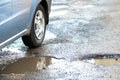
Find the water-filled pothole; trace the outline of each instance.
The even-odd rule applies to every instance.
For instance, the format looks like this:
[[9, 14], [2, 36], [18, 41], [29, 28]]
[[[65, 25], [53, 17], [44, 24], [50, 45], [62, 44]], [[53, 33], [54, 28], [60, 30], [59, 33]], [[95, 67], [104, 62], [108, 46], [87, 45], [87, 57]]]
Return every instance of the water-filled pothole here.
[[18, 74], [20, 73], [31, 72], [39, 70], [44, 69], [51, 64], [52, 64], [52, 60], [56, 60], [50, 57], [33, 57], [31, 58], [24, 58], [17, 61], [11, 64], [7, 65], [4, 69], [0, 71], [0, 74], [9, 74], [13, 73]]
[[120, 54], [115, 53], [113, 54], [114, 53], [108, 54], [104, 54], [98, 53], [100, 54], [91, 54], [83, 56], [81, 59], [82, 60], [86, 62], [93, 63], [91, 64], [96, 64], [106, 66], [114, 66], [120, 63]]
[[120, 60], [118, 59], [89, 59], [91, 60], [86, 60], [87, 62], [99, 65], [106, 66], [112, 66], [116, 65], [120, 63]]

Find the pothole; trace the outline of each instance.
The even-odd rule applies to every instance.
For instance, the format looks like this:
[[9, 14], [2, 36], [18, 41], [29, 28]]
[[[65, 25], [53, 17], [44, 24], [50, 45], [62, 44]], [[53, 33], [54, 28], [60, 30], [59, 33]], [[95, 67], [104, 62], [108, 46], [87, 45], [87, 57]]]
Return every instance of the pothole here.
[[120, 64], [120, 54], [110, 54], [98, 55], [94, 55], [96, 54], [92, 55], [84, 56], [84, 58], [82, 60], [90, 63], [104, 66], [114, 66], [118, 64]]
[[118, 59], [89, 59], [91, 60], [86, 60], [87, 62], [99, 65], [106, 66], [112, 66], [116, 65], [120, 63], [120, 60]]
[[56, 61], [57, 59], [50, 57], [34, 57], [30, 58], [24, 58], [17, 61], [11, 64], [7, 65], [4, 69], [0, 71], [0, 74], [12, 74], [12, 73], [16, 74], [20, 74], [28, 72], [34, 72], [35, 71], [44, 69], [53, 63], [54, 63], [55, 59]]

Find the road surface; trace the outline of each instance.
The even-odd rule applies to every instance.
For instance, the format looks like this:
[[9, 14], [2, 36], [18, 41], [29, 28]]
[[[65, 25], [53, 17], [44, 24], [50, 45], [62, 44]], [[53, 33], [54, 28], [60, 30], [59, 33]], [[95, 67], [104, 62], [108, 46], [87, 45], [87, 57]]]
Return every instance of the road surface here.
[[17, 40], [11, 44], [7, 46], [0, 51], [0, 70], [1, 75], [0, 76], [0, 80], [119, 80], [120, 78], [120, 23], [120, 1], [118, 0], [63, 0], [53, 0], [52, 6], [52, 10], [50, 16], [50, 22], [47, 28], [45, 39], [41, 47], [34, 49], [30, 49], [25, 46], [20, 39]]

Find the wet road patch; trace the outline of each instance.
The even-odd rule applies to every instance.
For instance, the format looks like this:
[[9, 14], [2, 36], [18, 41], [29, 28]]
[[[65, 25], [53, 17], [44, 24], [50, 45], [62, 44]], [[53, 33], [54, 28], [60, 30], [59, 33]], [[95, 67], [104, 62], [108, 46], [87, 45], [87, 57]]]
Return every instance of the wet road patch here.
[[93, 55], [88, 55], [83, 57], [83, 61], [87, 61], [86, 62], [98, 65], [107, 66], [116, 66], [114, 65], [120, 64], [120, 54], [102, 54], [104, 55], [100, 54], [91, 54]]
[[[58, 80], [56, 79], [65, 80], [102, 80], [114, 80], [113, 78], [117, 76], [119, 80], [119, 77], [120, 76], [116, 75], [120, 73], [119, 71], [120, 71], [119, 65], [115, 66], [112, 66], [113, 64], [109, 67], [99, 66], [104, 64], [100, 64], [99, 59], [98, 60], [94, 58], [92, 58], [96, 60], [92, 65], [91, 62], [84, 62], [88, 59], [80, 60], [74, 60], [74, 61], [56, 58], [57, 57], [51, 57], [47, 56], [49, 57], [36, 57], [26, 58], [20, 59], [14, 63], [7, 66], [4, 70], [0, 72], [0, 79], [5, 80]], [[114, 58], [112, 62], [112, 59], [110, 62], [116, 63], [115, 64], [115, 65], [119, 63], [115, 62], [114, 62]], [[106, 58], [105, 61], [109, 62]], [[90, 61], [92, 60], [92, 59], [87, 60]], [[95, 65], [98, 64], [100, 65]], [[102, 60], [101, 58], [100, 60]], [[98, 79], [99, 78], [101, 79]]]
[[114, 66], [118, 64], [120, 64], [120, 60], [114, 59], [90, 59], [92, 60], [87, 60], [87, 62], [99, 65], [106, 66]]
[[11, 64], [10, 64], [4, 68], [4, 69], [0, 71], [0, 74], [11, 74], [12, 73], [19, 74], [27, 72], [33, 72], [39, 70], [44, 69], [52, 63], [52, 58], [50, 57], [33, 57], [31, 58], [24, 58], [17, 61]]

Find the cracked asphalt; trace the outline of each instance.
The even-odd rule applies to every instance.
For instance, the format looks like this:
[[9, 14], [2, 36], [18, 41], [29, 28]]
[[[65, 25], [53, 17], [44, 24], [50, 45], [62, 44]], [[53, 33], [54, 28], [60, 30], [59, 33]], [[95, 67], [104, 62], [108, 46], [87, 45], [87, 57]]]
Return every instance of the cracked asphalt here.
[[50, 21], [47, 27], [47, 29], [45, 39], [41, 47], [33, 49], [29, 49], [23, 44], [21, 39], [19, 39], [15, 41], [11, 44], [7, 46], [0, 51], [0, 80], [120, 80], [120, 26], [120, 1], [118, 0], [63, 0], [53, 0], [52, 3], [52, 8], [50, 16]]

